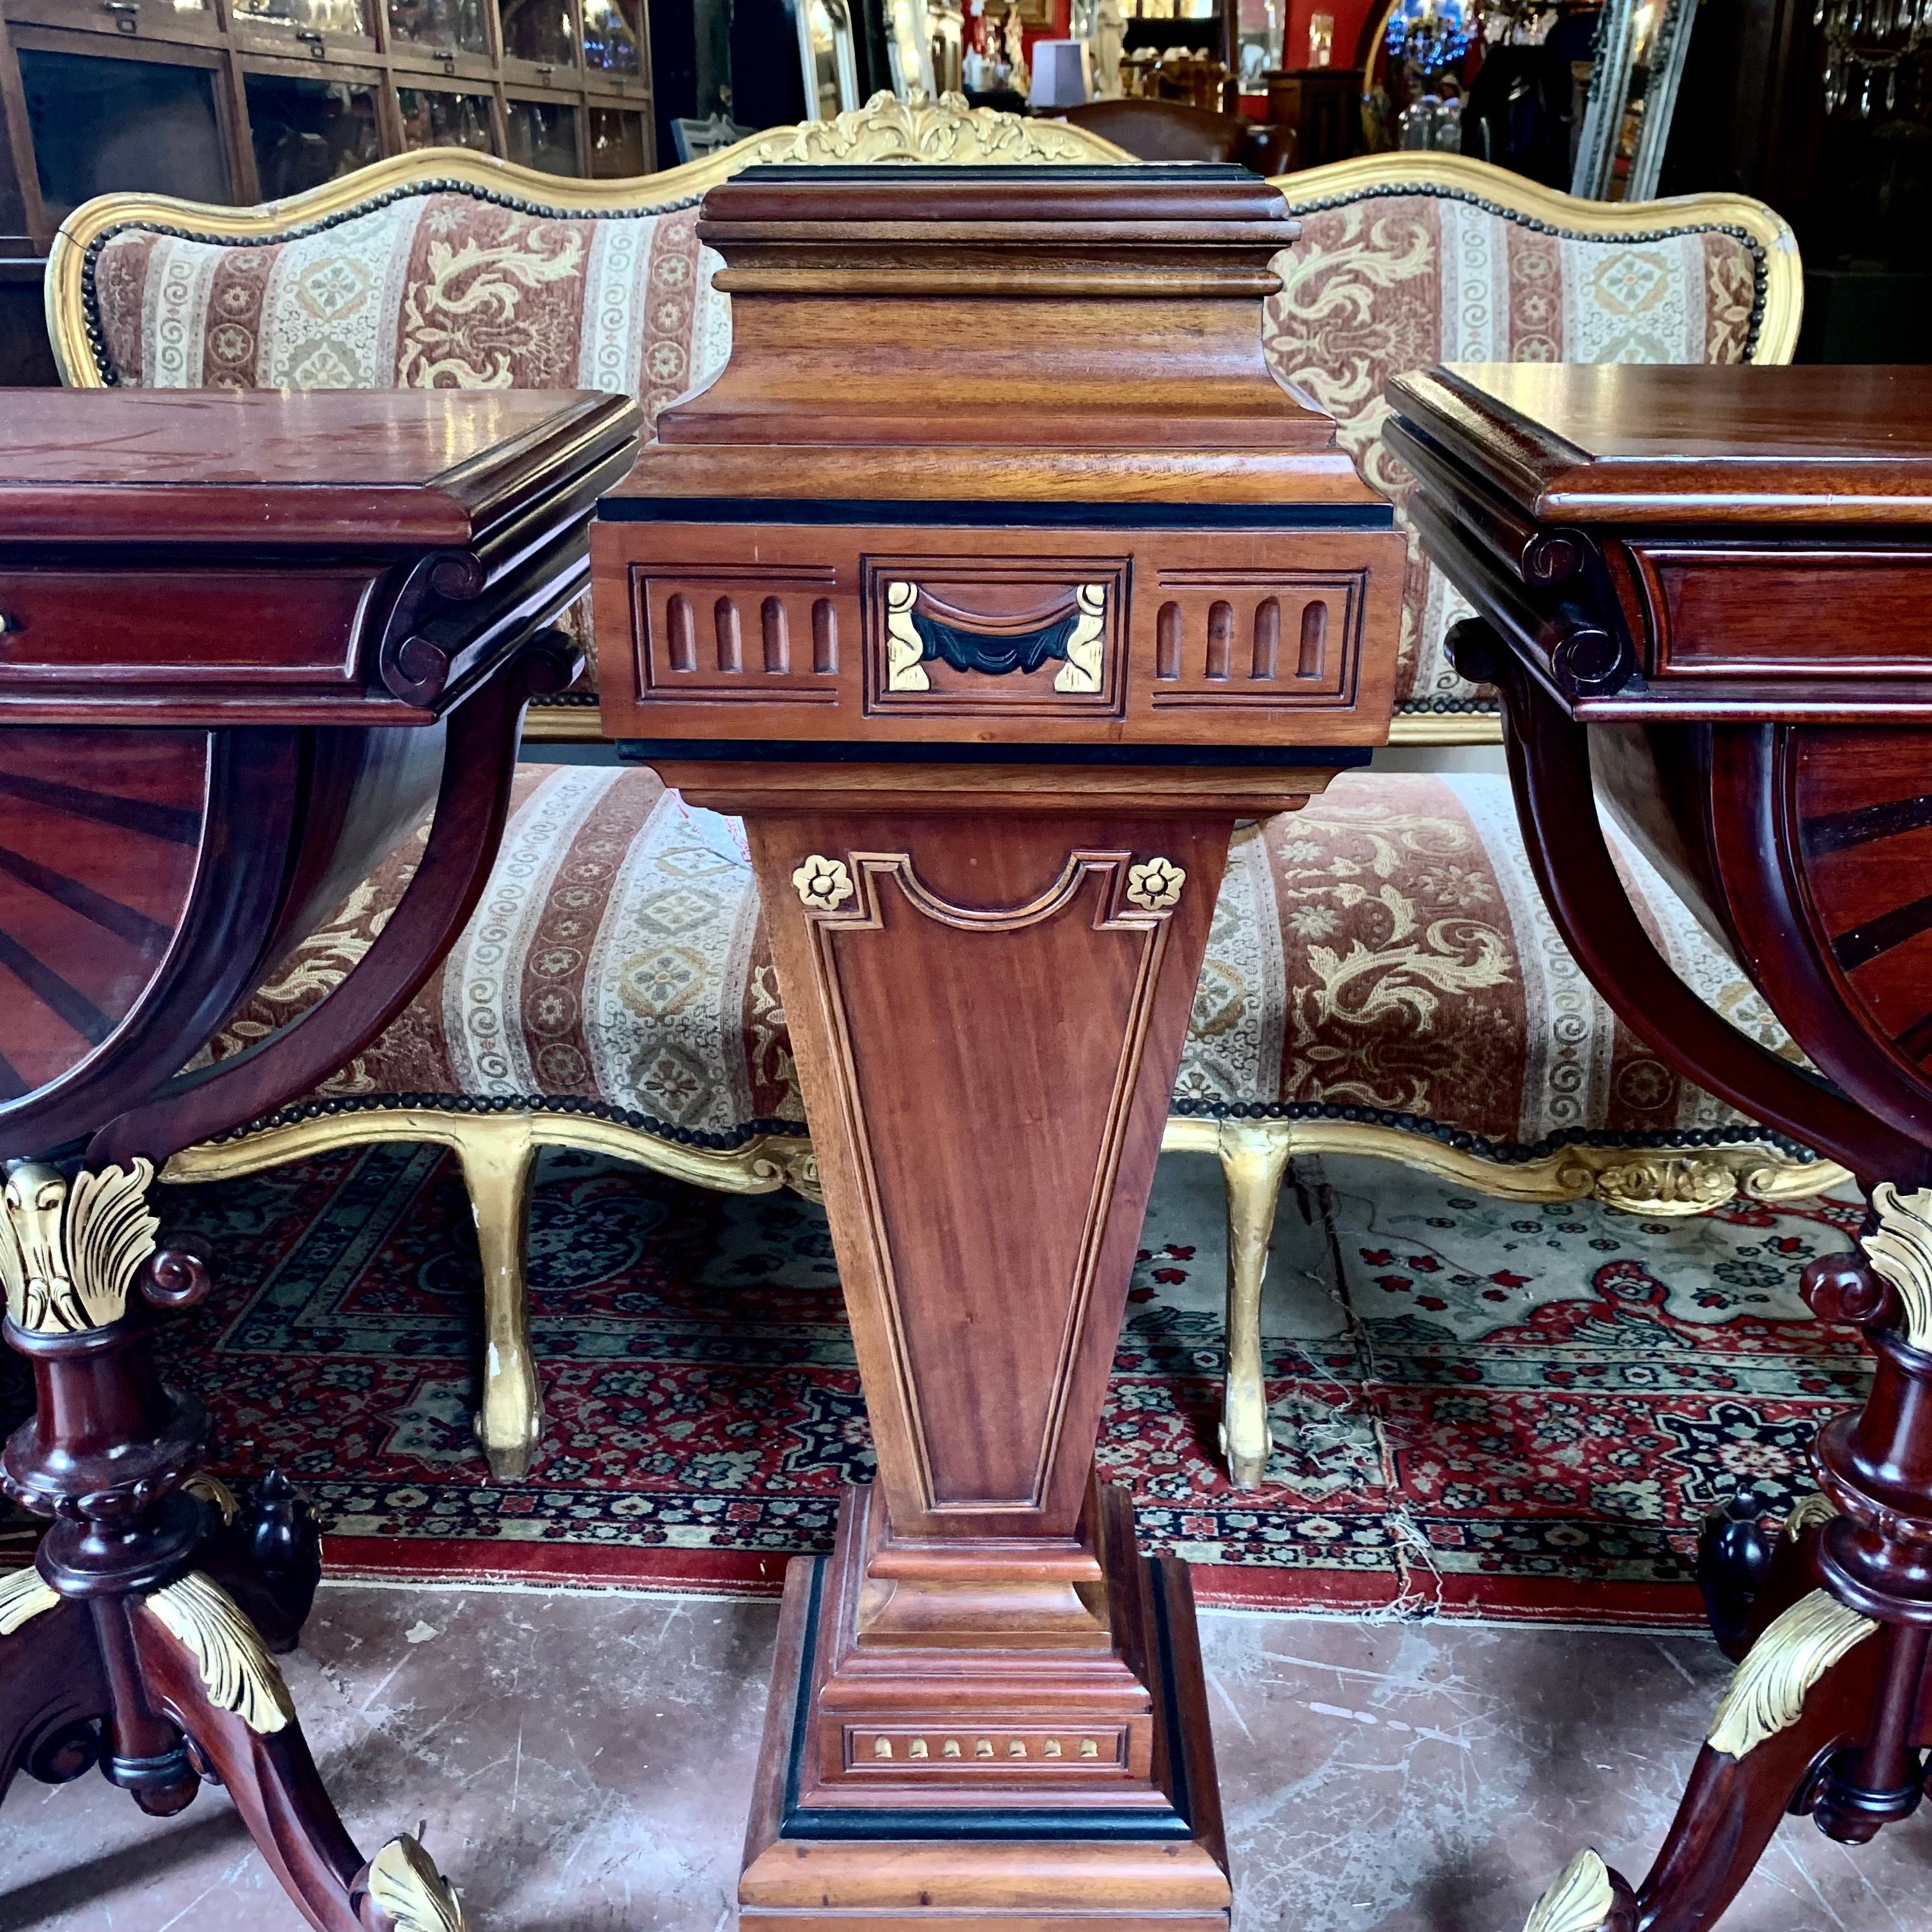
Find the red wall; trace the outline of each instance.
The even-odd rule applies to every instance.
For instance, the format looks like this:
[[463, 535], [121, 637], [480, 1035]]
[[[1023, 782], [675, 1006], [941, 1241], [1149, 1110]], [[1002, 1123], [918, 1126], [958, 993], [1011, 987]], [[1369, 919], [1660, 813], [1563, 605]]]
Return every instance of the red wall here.
[[1353, 64], [1356, 41], [1372, 13], [1379, 16], [1384, 0], [1288, 0], [1287, 24], [1284, 38], [1283, 66], [1293, 70], [1310, 65], [1307, 32], [1309, 16], [1317, 10], [1330, 13], [1335, 20], [1330, 64], [1344, 68]]
[[[1310, 65], [1307, 31], [1309, 16], [1315, 11], [1328, 11], [1334, 18], [1331, 64], [1345, 68], [1353, 64], [1356, 41], [1372, 14], [1378, 16], [1387, 0], [1286, 0], [1287, 11], [1283, 46], [1283, 66], [1292, 70]], [[1052, 30], [1028, 31], [1023, 36], [1030, 58], [1030, 46], [1039, 38], [1066, 38], [1070, 28], [1072, 0], [1054, 0], [1054, 26]], [[1235, 0], [1241, 4], [1244, 22], [1258, 27], [1266, 16], [1260, 0]], [[972, 26], [969, 22], [969, 44], [973, 44]]]

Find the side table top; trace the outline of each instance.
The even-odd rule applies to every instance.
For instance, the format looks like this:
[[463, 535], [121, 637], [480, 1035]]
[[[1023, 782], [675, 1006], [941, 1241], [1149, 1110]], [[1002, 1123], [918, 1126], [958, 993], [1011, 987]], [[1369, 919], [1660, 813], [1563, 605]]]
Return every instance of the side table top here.
[[410, 390], [280, 392], [19, 390], [0, 393], [0, 542], [322, 547], [347, 542], [370, 548], [469, 547], [626, 442], [634, 434], [635, 406], [626, 397], [585, 392]]
[[1932, 386], [1918, 368], [1483, 364], [1439, 367], [1393, 378], [1388, 392], [1400, 417], [1473, 468], [1539, 521], [1932, 524]]
[[621, 478], [635, 458], [640, 412], [629, 397], [585, 392], [0, 392], [0, 724], [429, 724], [584, 586], [589, 522], [598, 496]]

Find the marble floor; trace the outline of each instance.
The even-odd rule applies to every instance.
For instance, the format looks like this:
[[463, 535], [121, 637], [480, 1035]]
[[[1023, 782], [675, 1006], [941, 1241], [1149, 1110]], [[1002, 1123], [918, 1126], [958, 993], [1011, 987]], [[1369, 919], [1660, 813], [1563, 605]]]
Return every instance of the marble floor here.
[[[473, 1932], [590, 1932], [601, 1928], [720, 1932], [731, 1924], [734, 1874], [777, 1611], [771, 1602], [550, 1592], [327, 1586], [288, 1674], [319, 1759], [354, 1833], [366, 1848], [424, 1820], [431, 1852], [460, 1886]], [[1713, 1646], [1693, 1636], [1207, 1612], [1204, 1644], [1243, 1932], [1516, 1932], [1537, 1892], [1579, 1845], [1593, 1842], [1633, 1876], [1646, 1864], [1727, 1669]], [[58, 1790], [21, 1780], [0, 1807], [0, 1932], [296, 1932], [299, 1924], [216, 1791], [174, 1821], [153, 1822], [93, 1776]], [[1920, 1818], [1853, 1852], [1792, 1819], [1724, 1925], [1727, 1932], [1919, 1932], [1932, 1925], [1932, 1818]]]

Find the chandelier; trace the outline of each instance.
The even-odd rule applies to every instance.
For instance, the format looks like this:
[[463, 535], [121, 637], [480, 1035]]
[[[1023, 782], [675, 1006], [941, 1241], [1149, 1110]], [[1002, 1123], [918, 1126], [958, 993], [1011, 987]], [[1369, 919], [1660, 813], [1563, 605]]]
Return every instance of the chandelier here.
[[1826, 111], [1832, 114], [1856, 101], [1859, 115], [1868, 118], [1876, 104], [1889, 111], [1896, 106], [1898, 68], [1902, 58], [1915, 52], [1932, 33], [1932, 0], [1816, 0], [1812, 24], [1824, 31], [1823, 82]]
[[[1462, 58], [1474, 37], [1474, 26], [1458, 0], [1398, 0], [1388, 19], [1384, 40], [1391, 58], [1401, 57], [1426, 74], [1447, 66]], [[1930, 9], [1932, 0], [1921, 0]]]

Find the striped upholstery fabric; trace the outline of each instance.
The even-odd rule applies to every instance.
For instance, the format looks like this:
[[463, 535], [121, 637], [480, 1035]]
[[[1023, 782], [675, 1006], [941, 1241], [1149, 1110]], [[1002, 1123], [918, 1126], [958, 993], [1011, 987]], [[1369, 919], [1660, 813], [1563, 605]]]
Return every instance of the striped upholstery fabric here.
[[[1346, 773], [1304, 809], [1236, 834], [1175, 1096], [1184, 1113], [1340, 1106], [1414, 1128], [1443, 1124], [1472, 1136], [1480, 1151], [1514, 1152], [1598, 1133], [1678, 1135], [1735, 1123], [1737, 1115], [1678, 1077], [1616, 1021], [1558, 939], [1528, 868], [1506, 781], [1495, 777]], [[485, 899], [446, 960], [405, 1014], [320, 1092], [368, 1103], [404, 1095], [593, 1103], [696, 1144], [729, 1148], [760, 1132], [802, 1130], [804, 1113], [749, 860], [737, 822], [689, 806], [644, 770], [526, 766]], [[231, 1054], [292, 1017], [352, 965], [402, 891], [421, 844], [408, 842], [229, 1023], [214, 1050]], [[1758, 995], [1641, 858], [1613, 833], [1613, 848], [1665, 956], [1710, 1004], [1778, 1051], [1792, 1050]]]

